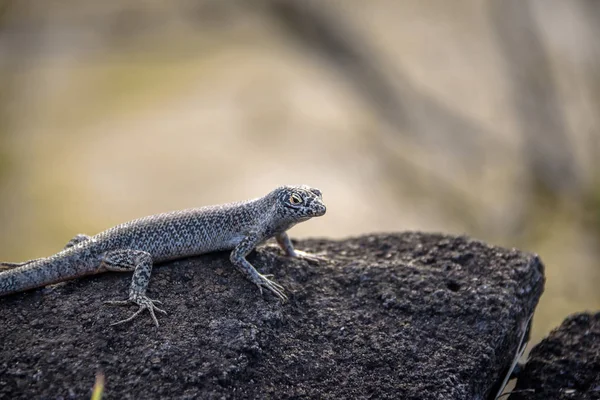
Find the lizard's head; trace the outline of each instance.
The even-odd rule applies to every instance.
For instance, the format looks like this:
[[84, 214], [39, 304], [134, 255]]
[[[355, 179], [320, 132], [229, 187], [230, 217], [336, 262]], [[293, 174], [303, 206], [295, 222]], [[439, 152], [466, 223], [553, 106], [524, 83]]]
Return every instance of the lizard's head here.
[[278, 201], [278, 213], [291, 222], [296, 223], [310, 219], [310, 218], [324, 215], [326, 211], [326, 207], [322, 200], [322, 194], [320, 190], [304, 185], [299, 186], [281, 186], [274, 191]]

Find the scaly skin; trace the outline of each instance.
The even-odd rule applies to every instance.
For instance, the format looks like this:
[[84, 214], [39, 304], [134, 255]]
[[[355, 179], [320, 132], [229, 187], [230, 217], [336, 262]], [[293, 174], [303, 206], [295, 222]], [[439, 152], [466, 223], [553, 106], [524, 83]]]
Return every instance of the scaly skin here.
[[177, 211], [145, 217], [122, 224], [93, 236], [78, 235], [69, 242], [63, 250], [52, 256], [19, 263], [0, 263], [0, 296], [23, 291], [106, 271], [134, 272], [127, 300], [105, 302], [111, 305], [137, 304], [139, 308], [132, 316], [112, 325], [128, 322], [147, 309], [157, 327], [159, 324], [154, 312], [166, 313], [158, 307], [159, 301], [148, 298], [145, 293], [149, 282], [153, 264], [170, 260], [217, 251], [231, 250], [230, 260], [248, 279], [257, 285], [261, 292], [264, 286], [282, 300], [287, 299], [283, 287], [260, 273], [246, 260], [246, 256], [257, 246], [274, 236], [287, 256], [308, 258], [314, 260], [318, 258], [295, 250], [285, 231], [298, 223], [325, 214], [326, 210], [320, 190], [304, 186], [282, 186], [261, 198], [242, 202]]

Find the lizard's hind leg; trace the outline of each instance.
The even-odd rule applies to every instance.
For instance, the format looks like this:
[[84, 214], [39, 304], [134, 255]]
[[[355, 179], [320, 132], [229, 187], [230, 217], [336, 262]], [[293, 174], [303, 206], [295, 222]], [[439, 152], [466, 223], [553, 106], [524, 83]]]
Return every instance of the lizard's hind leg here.
[[127, 322], [132, 320], [144, 310], [148, 310], [156, 326], [159, 326], [155, 311], [165, 314], [167, 313], [155, 305], [158, 304], [163, 304], [159, 301], [148, 298], [145, 293], [150, 279], [152, 268], [152, 259], [150, 254], [146, 252], [138, 250], [117, 250], [108, 252], [103, 255], [101, 267], [108, 271], [123, 272], [133, 271], [133, 276], [129, 292], [128, 300], [106, 301], [105, 304], [119, 306], [134, 304], [139, 306], [138, 310], [128, 318], [111, 324], [115, 325]]
[[[29, 260], [22, 262], [17, 263], [5, 262], [0, 262], [0, 271], [3, 271], [27, 265], [33, 262], [39, 261], [44, 258], [38, 258], [36, 259]], [[85, 241], [89, 240], [91, 237], [87, 235], [83, 234], [78, 234], [70, 240], [65, 246], [64, 249], [67, 249]]]
[[4, 271], [24, 266], [33, 262], [42, 260], [44, 258], [37, 258], [39, 259], [34, 259], [23, 262], [18, 263], [4, 262], [0, 262], [0, 271]]
[[84, 234], [77, 234], [65, 245], [64, 249], [67, 249], [74, 246], [91, 239], [91, 236]]

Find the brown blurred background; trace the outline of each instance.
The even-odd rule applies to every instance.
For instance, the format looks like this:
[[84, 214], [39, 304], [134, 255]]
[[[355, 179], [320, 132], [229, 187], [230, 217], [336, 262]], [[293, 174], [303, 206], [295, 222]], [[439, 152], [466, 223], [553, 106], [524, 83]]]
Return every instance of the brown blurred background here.
[[294, 228], [292, 236], [344, 237], [379, 231], [419, 230], [464, 233], [492, 243], [539, 253], [547, 266], [547, 286], [534, 320], [533, 340], [537, 341], [571, 312], [600, 309], [600, 111], [600, 2], [593, 0], [462, 0], [458, 1], [338, 0], [104, 0], [0, 0], [0, 259], [15, 261], [53, 254], [78, 232], [93, 234], [118, 223], [152, 213], [256, 197], [281, 184], [307, 183], [323, 190], [329, 214]]

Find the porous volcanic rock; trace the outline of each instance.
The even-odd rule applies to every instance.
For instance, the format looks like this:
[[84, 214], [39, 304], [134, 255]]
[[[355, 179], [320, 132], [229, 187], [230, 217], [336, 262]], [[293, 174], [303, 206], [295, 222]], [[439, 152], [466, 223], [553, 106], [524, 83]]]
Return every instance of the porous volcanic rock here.
[[464, 237], [409, 232], [396, 234], [369, 235], [343, 240], [305, 240], [294, 242], [297, 248], [324, 256], [328, 261], [314, 263], [284, 257], [278, 248], [265, 246], [252, 253], [248, 259], [262, 272], [276, 275], [272, 278], [284, 286], [290, 299], [284, 304], [268, 293], [261, 297], [256, 287], [231, 266], [227, 253], [215, 253], [154, 267], [148, 295], [163, 301], [168, 315], [159, 315], [161, 326], [157, 330], [146, 313], [124, 325], [108, 325], [130, 315], [136, 308], [115, 308], [102, 305], [103, 301], [126, 298], [131, 274], [109, 273], [75, 280], [58, 287], [36, 290], [0, 298], [0, 333], [2, 348], [0, 356], [0, 398], [20, 399], [89, 398], [97, 372], [105, 374], [105, 399], [376, 399], [490, 399], [508, 369], [519, 344], [521, 330], [533, 311], [543, 290], [543, 267], [538, 256], [492, 246]]
[[520, 373], [514, 393], [510, 396], [510, 400], [585, 400], [600, 399], [600, 313], [580, 313], [569, 317], [546, 338], [532, 349], [525, 367]]

